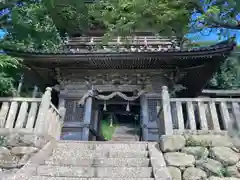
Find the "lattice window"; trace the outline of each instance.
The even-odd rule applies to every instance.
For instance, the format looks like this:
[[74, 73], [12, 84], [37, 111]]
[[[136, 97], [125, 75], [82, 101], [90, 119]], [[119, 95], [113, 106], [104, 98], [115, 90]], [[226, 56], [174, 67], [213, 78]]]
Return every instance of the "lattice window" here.
[[65, 121], [83, 121], [84, 112], [84, 108], [79, 105], [77, 100], [67, 99], [65, 101], [66, 114]]
[[75, 115], [75, 119], [79, 121], [83, 121], [84, 115], [84, 107], [81, 107], [78, 103], [77, 101], [76, 104], [76, 108]]
[[73, 107], [73, 101], [71, 100], [65, 100], [65, 106], [66, 110], [65, 121], [72, 121]]
[[157, 106], [159, 102], [159, 100], [157, 99], [149, 99], [147, 100], [148, 104], [148, 107], [149, 121], [156, 121], [157, 119]]

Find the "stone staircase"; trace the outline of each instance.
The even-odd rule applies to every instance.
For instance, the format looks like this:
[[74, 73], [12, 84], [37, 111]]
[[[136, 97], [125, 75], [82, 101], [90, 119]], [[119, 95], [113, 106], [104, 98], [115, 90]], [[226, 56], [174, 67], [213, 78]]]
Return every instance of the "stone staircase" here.
[[[147, 143], [110, 142], [85, 142], [63, 141], [59, 141], [51, 156], [36, 168], [34, 175], [27, 180], [114, 180], [151, 180], [158, 179], [155, 175], [153, 164], [157, 162], [153, 160], [158, 158], [156, 156], [151, 158], [151, 153], [153, 157], [156, 152], [149, 149], [150, 145]], [[165, 162], [161, 162], [160, 164], [165, 164]], [[159, 152], [160, 156], [161, 152]]]
[[138, 141], [139, 139], [138, 132], [135, 128], [134, 125], [128, 124], [120, 124], [115, 130], [115, 131], [112, 137], [112, 141]]

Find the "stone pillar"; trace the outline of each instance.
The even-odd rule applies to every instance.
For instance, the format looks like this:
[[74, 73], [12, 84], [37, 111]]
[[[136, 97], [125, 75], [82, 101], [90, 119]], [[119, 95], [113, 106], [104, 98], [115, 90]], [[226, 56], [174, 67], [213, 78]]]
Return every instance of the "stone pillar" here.
[[147, 100], [145, 95], [143, 95], [140, 97], [141, 111], [141, 123], [142, 131], [143, 139], [144, 141], [148, 141], [148, 125], [147, 127], [149, 119], [148, 114], [148, 105]]
[[82, 140], [87, 141], [88, 141], [89, 135], [89, 128], [91, 120], [92, 112], [92, 97], [88, 97], [85, 102], [84, 109], [84, 125], [82, 137]]
[[36, 121], [35, 130], [33, 130], [37, 133], [45, 133], [48, 131], [45, 128], [45, 123], [48, 119], [47, 115], [49, 114], [47, 113], [49, 109], [51, 102], [51, 93], [52, 89], [49, 87], [47, 87], [45, 92], [42, 97], [41, 103], [39, 107], [39, 110], [38, 115]]
[[[161, 130], [160, 128], [164, 128], [163, 131], [165, 135], [172, 135], [173, 133], [173, 127], [172, 116], [171, 111], [170, 98], [167, 86], [163, 86], [162, 89], [162, 112], [160, 112], [161, 115], [159, 121], [160, 119], [160, 123], [157, 123], [160, 125], [159, 129], [160, 130]], [[163, 125], [163, 127], [160, 126]]]

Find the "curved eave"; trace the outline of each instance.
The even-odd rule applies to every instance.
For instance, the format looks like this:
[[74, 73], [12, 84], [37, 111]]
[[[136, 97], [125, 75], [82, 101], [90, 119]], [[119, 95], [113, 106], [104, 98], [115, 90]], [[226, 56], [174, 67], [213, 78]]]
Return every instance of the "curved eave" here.
[[194, 66], [199, 66], [212, 61], [220, 61], [228, 57], [235, 46], [234, 42], [225, 41], [214, 46], [208, 48], [204, 48], [194, 49], [186, 51], [172, 50], [157, 52], [99, 52], [67, 53], [41, 53], [27, 52], [15, 51], [8, 49], [4, 49], [5, 52], [11, 56], [20, 57], [24, 59], [25, 63], [30, 64], [51, 64], [55, 66], [67, 65], [71, 65], [74, 63], [85, 68], [173, 68], [177, 67], [182, 68], [186, 68]]
[[61, 59], [70, 60], [86, 59], [91, 58], [106, 58], [106, 57], [114, 59], [123, 58], [159, 58], [159, 57], [175, 59], [175, 58], [180, 59], [189, 58], [207, 57], [223, 55], [227, 54], [232, 51], [235, 45], [230, 45], [232, 46], [226, 46], [214, 49], [203, 48], [195, 49], [197, 50], [181, 51], [173, 50], [157, 52], [95, 52], [73, 53], [70, 52], [66, 53], [42, 53], [28, 52], [16, 51], [8, 49], [4, 49], [4, 51], [10, 55], [21, 57], [32, 57], [40, 59], [44, 59], [46, 58], [53, 59], [53, 60], [61, 58]]

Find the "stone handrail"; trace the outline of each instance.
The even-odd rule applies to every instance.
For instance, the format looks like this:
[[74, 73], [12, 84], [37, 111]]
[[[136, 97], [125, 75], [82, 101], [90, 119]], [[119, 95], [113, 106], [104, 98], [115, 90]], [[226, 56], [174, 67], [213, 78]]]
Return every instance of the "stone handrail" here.
[[63, 119], [65, 115], [65, 108], [61, 108], [58, 110], [51, 102], [51, 88], [46, 88], [46, 92], [43, 94], [42, 98], [26, 98], [18, 97], [0, 98], [0, 127], [1, 129], [5, 128], [10, 129], [22, 129], [27, 131], [41, 134], [50, 135], [57, 139], [60, 138], [61, 127], [63, 123]]
[[172, 134], [176, 131], [179, 132], [183, 132], [187, 130], [198, 131], [196, 130], [217, 131], [226, 131], [230, 128], [235, 128], [240, 130], [240, 98], [170, 98], [167, 87], [162, 87], [162, 96], [161, 107], [159, 111], [160, 124], [159, 125], [160, 131], [162, 128], [163, 134]]
[[50, 102], [50, 106], [47, 113], [47, 117], [46, 121], [44, 125], [45, 129], [46, 130], [48, 135], [50, 135], [55, 138], [58, 139], [60, 139], [61, 131], [63, 123], [63, 119], [64, 115], [51, 103]]

